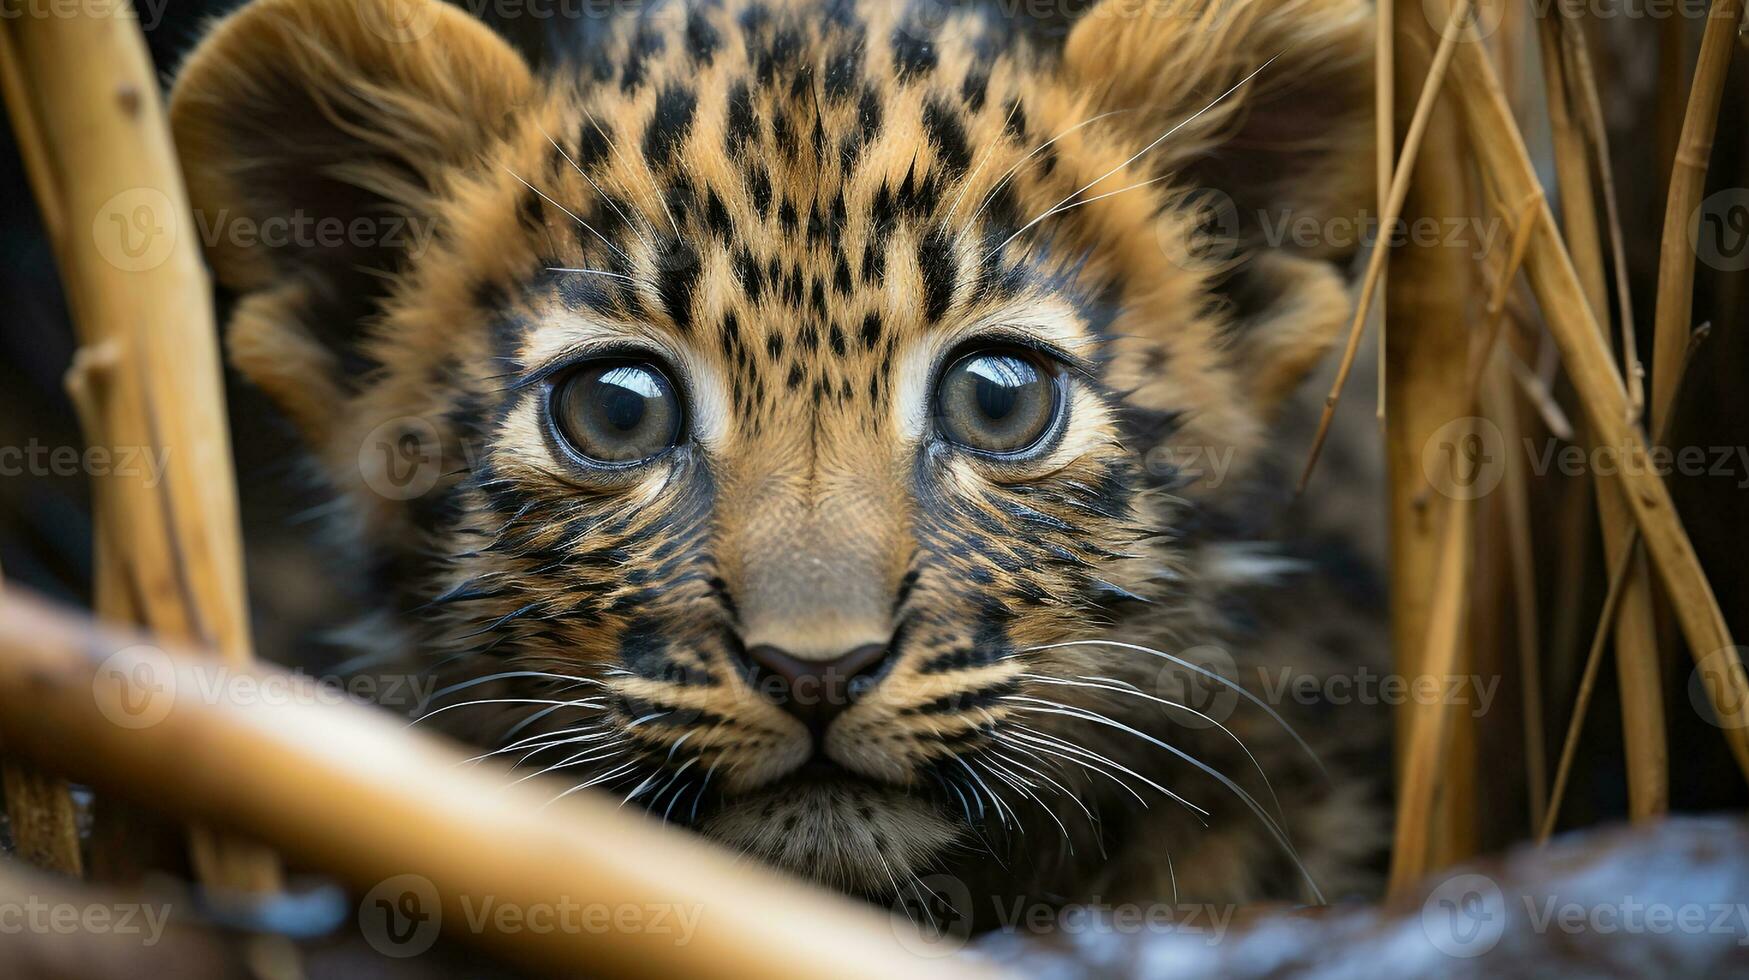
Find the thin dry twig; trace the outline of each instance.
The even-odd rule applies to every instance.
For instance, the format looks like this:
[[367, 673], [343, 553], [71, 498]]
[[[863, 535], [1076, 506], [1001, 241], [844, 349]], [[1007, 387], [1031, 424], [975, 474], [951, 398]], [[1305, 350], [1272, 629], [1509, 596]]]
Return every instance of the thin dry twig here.
[[[1606, 143], [1598, 132], [1602, 119], [1585, 118], [1584, 131], [1590, 133], [1590, 154], [1581, 127], [1573, 125], [1573, 105], [1595, 103], [1595, 82], [1579, 77], [1583, 40], [1574, 41], [1581, 28], [1568, 12], [1552, 11], [1539, 24], [1566, 241], [1605, 342], [1609, 343], [1609, 311], [1605, 268], [1587, 157], [1599, 154], [1611, 219], [1615, 219]], [[1651, 819], [1668, 808], [1668, 762], [1660, 664], [1650, 575], [1642, 556], [1628, 564], [1629, 577], [1614, 625], [1630, 799], [1629, 812], [1634, 819]], [[1599, 479], [1596, 489], [1597, 511], [1606, 558], [1611, 567], [1617, 563], [1633, 521], [1618, 485]], [[1638, 416], [1638, 358], [1622, 361], [1628, 384], [1630, 411]], [[1619, 302], [1624, 331], [1631, 332], [1631, 299], [1623, 286]], [[1626, 273], [1621, 251], [1616, 256], [1618, 278]], [[1588, 448], [1597, 448], [1595, 437], [1587, 430]], [[1611, 229], [1619, 240], [1619, 224]]]
[[[1392, 229], [1400, 218], [1423, 140], [1441, 88], [1462, 34], [1458, 27], [1468, 18], [1474, 0], [1458, 0], [1451, 12], [1406, 134], [1404, 147], [1397, 163], [1388, 201], [1380, 218], [1381, 228]], [[1306, 464], [1298, 482], [1297, 492], [1304, 492], [1328, 436], [1336, 408], [1356, 358], [1367, 317], [1390, 249], [1382, 235], [1370, 257], [1359, 294], [1357, 306], [1334, 383], [1326, 401]]]
[[1689, 238], [1689, 225], [1701, 202], [1718, 120], [1719, 107], [1744, 8], [1744, 0], [1715, 0], [1710, 10], [1671, 175], [1662, 235], [1653, 343], [1652, 428], [1658, 428], [1674, 408], [1674, 394], [1691, 328], [1696, 255]]

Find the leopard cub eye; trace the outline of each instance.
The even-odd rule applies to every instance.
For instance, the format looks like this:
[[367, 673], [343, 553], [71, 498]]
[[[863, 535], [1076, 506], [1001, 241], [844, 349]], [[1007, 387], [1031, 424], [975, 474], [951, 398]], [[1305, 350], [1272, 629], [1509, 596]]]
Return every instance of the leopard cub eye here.
[[942, 373], [936, 389], [936, 412], [943, 437], [956, 445], [979, 452], [1007, 456], [1017, 455], [1041, 443], [1063, 408], [1061, 373], [1054, 364], [1031, 352], [1006, 348], [977, 350], [958, 359]]
[[683, 414], [681, 402], [666, 373], [654, 363], [622, 360], [587, 362], [555, 382], [549, 404], [555, 428], [571, 450], [591, 463], [621, 465], [649, 460], [681, 442]]

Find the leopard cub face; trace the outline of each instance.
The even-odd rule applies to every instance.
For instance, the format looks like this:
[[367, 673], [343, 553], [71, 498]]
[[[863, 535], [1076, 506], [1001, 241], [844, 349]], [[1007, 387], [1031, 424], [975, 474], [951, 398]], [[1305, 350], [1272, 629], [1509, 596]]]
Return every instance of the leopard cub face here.
[[[494, 33], [435, 1], [391, 17], [392, 0], [257, 0], [217, 26], [180, 73], [171, 113], [196, 209], [259, 221], [294, 214], [432, 229], [428, 242], [365, 235], [320, 247], [214, 246], [217, 277], [241, 296], [228, 334], [233, 361], [290, 415], [348, 508], [347, 533], [383, 579], [385, 605], [450, 688], [434, 717], [528, 771], [618, 797], [775, 864], [854, 892], [887, 896], [924, 871], [1013, 847], [1031, 827], [1068, 841], [1110, 834], [1093, 815], [1138, 806], [1132, 786], [1167, 790], [1170, 756], [1129, 763], [1102, 745], [1115, 730], [1162, 733], [1171, 718], [1140, 691], [1160, 665], [1114, 642], [1181, 645], [1205, 625], [1192, 516], [1220, 511], [1219, 492], [1186, 487], [1160, 450], [1219, 447], [1245, 464], [1266, 441], [1271, 409], [1322, 353], [1343, 316], [1342, 283], [1326, 254], [1266, 247], [1248, 216], [1266, 212], [1335, 215], [1365, 203], [1367, 24], [1358, 2], [1102, 2], [1054, 49], [1021, 39], [1002, 20], [876, 0], [708, 0], [655, 3], [537, 74]], [[422, 443], [441, 459], [414, 493], [384, 492], [382, 433]], [[1237, 246], [1210, 254], [1200, 202], [1212, 189], [1241, 217]]]

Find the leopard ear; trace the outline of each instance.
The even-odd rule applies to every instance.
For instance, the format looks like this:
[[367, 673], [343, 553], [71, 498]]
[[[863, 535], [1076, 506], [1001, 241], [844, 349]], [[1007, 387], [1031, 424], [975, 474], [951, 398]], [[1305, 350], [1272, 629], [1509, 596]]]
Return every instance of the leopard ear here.
[[507, 44], [460, 9], [434, 0], [256, 0], [218, 23], [183, 65], [172, 91], [170, 119], [207, 254], [219, 283], [241, 295], [228, 330], [233, 362], [285, 409], [313, 443], [319, 443], [329, 415], [349, 390], [349, 376], [362, 367], [355, 332], [387, 290], [387, 281], [430, 237], [432, 204], [447, 173], [471, 163], [534, 87], [528, 67]]
[[1375, 190], [1371, 3], [1361, 0], [1102, 0], [1077, 23], [1066, 42], [1063, 66], [1076, 90], [1092, 92], [1093, 112], [1110, 112], [1109, 122], [1135, 148], [1154, 146], [1136, 163], [1185, 192], [1184, 200], [1201, 212], [1196, 219], [1170, 223], [1162, 233], [1184, 237], [1169, 246], [1190, 255], [1205, 254], [1210, 224], [1218, 230], [1217, 260], [1230, 260], [1218, 285], [1235, 317], [1233, 362], [1241, 366], [1260, 408], [1274, 407], [1317, 363], [1341, 329], [1348, 306], [1343, 279], [1333, 265], [1358, 248], [1360, 220], [1373, 205]]

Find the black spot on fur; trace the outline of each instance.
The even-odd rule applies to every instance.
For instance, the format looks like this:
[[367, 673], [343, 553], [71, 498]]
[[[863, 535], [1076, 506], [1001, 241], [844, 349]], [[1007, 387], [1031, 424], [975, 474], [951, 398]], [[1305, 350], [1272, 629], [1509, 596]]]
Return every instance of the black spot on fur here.
[[924, 285], [926, 318], [932, 323], [939, 322], [951, 305], [956, 284], [957, 274], [951, 242], [942, 230], [936, 229], [924, 237], [918, 248], [918, 261]]
[[923, 123], [930, 140], [938, 150], [942, 163], [956, 176], [965, 173], [972, 161], [964, 128], [955, 111], [940, 101], [932, 99], [924, 106]]
[[750, 300], [757, 301], [762, 293], [763, 285], [760, 268], [750, 251], [742, 249], [735, 254], [734, 267], [737, 278], [744, 292]]
[[695, 8], [688, 11], [685, 33], [687, 51], [698, 64], [706, 66], [710, 65], [721, 42], [720, 36], [716, 29], [706, 18], [702, 10]]
[[880, 317], [875, 313], [869, 313], [865, 318], [860, 330], [860, 336], [865, 348], [873, 348], [880, 338], [882, 329]]
[[706, 206], [706, 217], [708, 226], [713, 234], [727, 240], [731, 238], [733, 233], [733, 226], [727, 207], [714, 188], [707, 191]]
[[736, 82], [731, 88], [727, 100], [727, 117], [725, 129], [725, 147], [731, 155], [736, 155], [750, 143], [756, 140], [759, 134], [759, 125], [753, 109], [751, 88], [744, 79]]
[[671, 240], [663, 242], [661, 263], [664, 271], [658, 278], [657, 289], [666, 310], [673, 321], [683, 332], [689, 331], [693, 324], [692, 301], [700, 273], [700, 263], [697, 255], [687, 244]]
[[629, 92], [640, 86], [646, 80], [646, 64], [649, 59], [659, 54], [665, 49], [666, 41], [662, 35], [649, 31], [646, 27], [641, 26], [630, 43], [622, 74], [621, 85], [622, 91]]
[[672, 86], [663, 90], [658, 96], [654, 113], [644, 139], [643, 147], [646, 158], [654, 169], [665, 167], [671, 160], [690, 131], [697, 103], [696, 94], [688, 88]]
[[933, 39], [926, 37], [921, 29], [914, 25], [897, 27], [890, 38], [895, 70], [901, 80], [929, 74], [937, 66], [938, 56]]
[[762, 218], [768, 218], [773, 197], [772, 185], [768, 174], [763, 167], [754, 170], [750, 179], [750, 190], [753, 203], [756, 209]]
[[989, 79], [988, 71], [984, 69], [974, 69], [969, 71], [962, 85], [961, 96], [970, 111], [977, 112], [982, 110], [986, 102]]
[[828, 55], [823, 80], [824, 93], [828, 101], [835, 104], [845, 100], [853, 90], [860, 77], [864, 54], [864, 45], [861, 37], [845, 43]]

